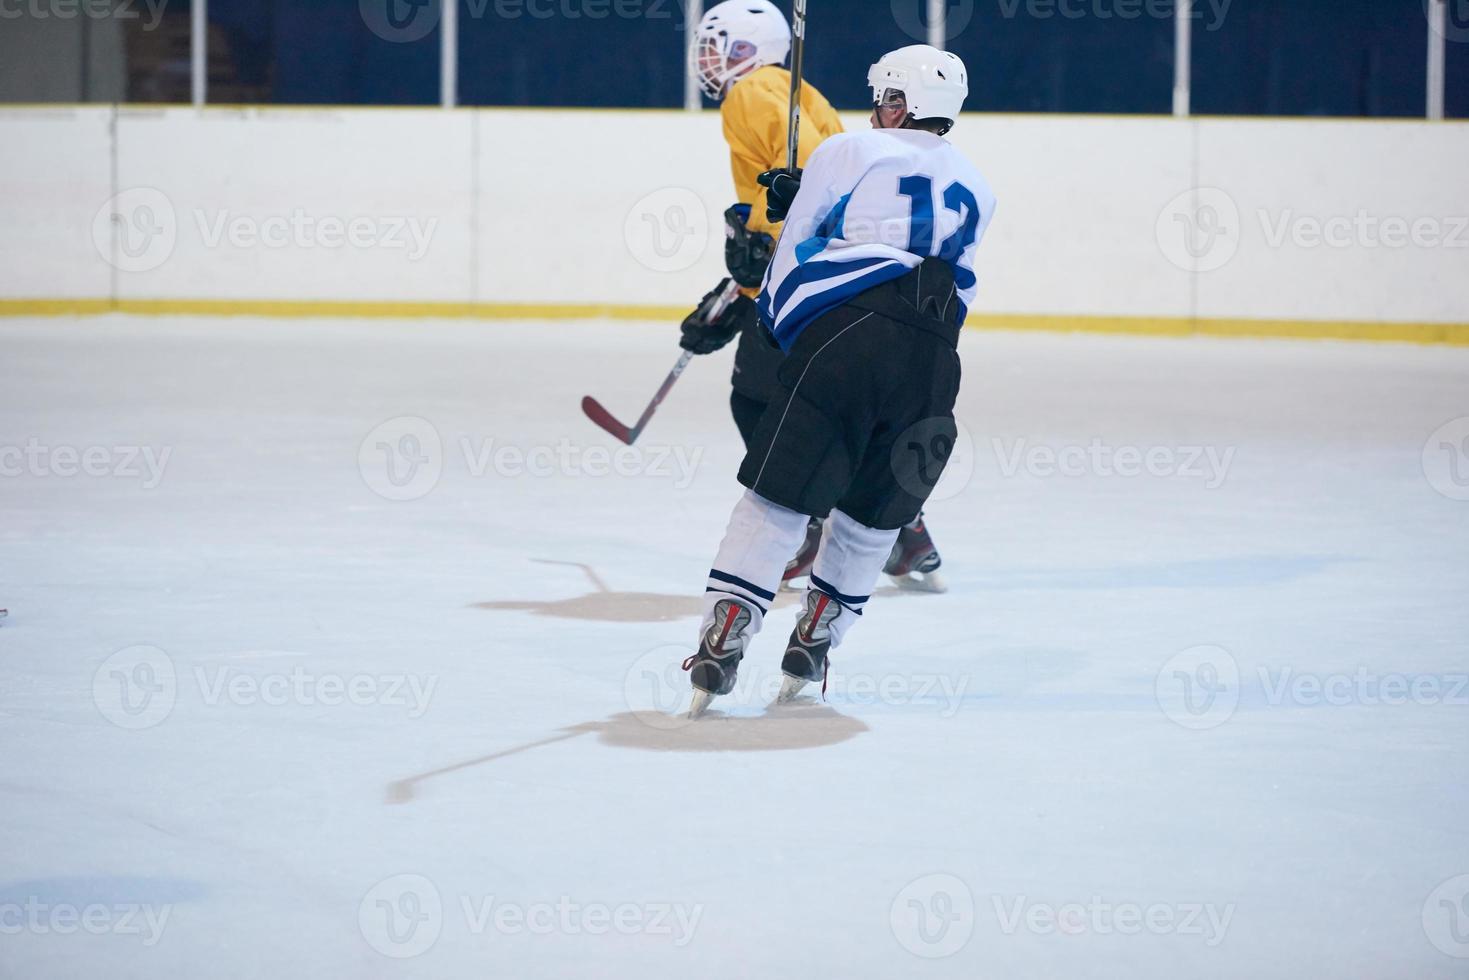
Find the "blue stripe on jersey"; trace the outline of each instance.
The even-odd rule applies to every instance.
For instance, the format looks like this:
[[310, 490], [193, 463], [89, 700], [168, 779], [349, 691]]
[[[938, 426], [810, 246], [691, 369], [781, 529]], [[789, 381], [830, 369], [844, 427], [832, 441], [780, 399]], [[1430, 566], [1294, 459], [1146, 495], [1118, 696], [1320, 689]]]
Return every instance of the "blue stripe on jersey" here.
[[788, 328], [789, 320], [782, 309], [794, 291], [802, 286], [859, 271], [896, 260], [882, 257], [871, 257], [846, 261], [830, 260], [814, 261], [799, 265], [788, 274], [772, 299], [768, 280], [757, 300], [757, 312], [765, 326], [775, 335], [777, 328], [777, 317], [781, 321], [779, 325], [782, 332]]
[[784, 308], [796, 291], [807, 285], [874, 267], [879, 264], [897, 261], [886, 257], [869, 257], [846, 261], [831, 259], [807, 262], [793, 269], [785, 278], [776, 291], [773, 304], [779, 319], [784, 320]]
[[909, 271], [906, 266], [894, 259], [868, 259], [844, 263], [812, 263], [792, 273], [787, 279], [794, 279], [799, 272], [817, 265], [844, 266], [828, 273], [820, 278], [829, 278], [858, 269], [871, 267], [871, 271], [806, 298], [793, 309], [781, 311], [779, 326], [772, 331], [782, 350], [788, 353], [801, 333], [811, 322], [855, 296], [885, 282], [897, 279]]
[[794, 252], [798, 265], [803, 265], [809, 260], [824, 250], [833, 238], [841, 238], [844, 230], [845, 213], [851, 198], [850, 193], [841, 198], [822, 221], [811, 238], [805, 240], [797, 245]]

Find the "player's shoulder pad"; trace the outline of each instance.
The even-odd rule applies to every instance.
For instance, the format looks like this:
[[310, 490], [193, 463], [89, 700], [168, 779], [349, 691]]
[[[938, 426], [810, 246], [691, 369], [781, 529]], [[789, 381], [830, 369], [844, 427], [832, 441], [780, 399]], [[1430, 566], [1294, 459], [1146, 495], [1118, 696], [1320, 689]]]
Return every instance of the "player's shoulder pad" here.
[[734, 82], [723, 101], [721, 106], [741, 105], [759, 101], [780, 100], [788, 101], [789, 93], [789, 84], [788, 77], [782, 77], [785, 73], [774, 66], [764, 66]]
[[807, 162], [807, 167], [824, 162], [845, 158], [859, 157], [870, 154], [876, 149], [870, 142], [863, 139], [870, 131], [844, 131], [831, 135], [821, 142], [812, 153]]

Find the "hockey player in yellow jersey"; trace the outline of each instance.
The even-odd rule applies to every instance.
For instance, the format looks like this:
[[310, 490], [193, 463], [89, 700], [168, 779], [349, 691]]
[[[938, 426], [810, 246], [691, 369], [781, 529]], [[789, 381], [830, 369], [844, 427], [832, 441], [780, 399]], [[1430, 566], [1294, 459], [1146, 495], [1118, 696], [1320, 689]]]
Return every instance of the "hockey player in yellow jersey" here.
[[[727, 279], [721, 281], [683, 322], [681, 346], [699, 355], [718, 351], [739, 334], [730, 399], [732, 415], [746, 445], [775, 390], [782, 353], [763, 336], [754, 303], [782, 227], [767, 218], [767, 187], [760, 184], [761, 175], [787, 166], [791, 74], [784, 66], [791, 50], [792, 32], [783, 14], [768, 0], [727, 0], [708, 9], [699, 23], [693, 48], [693, 68], [705, 95], [720, 102], [724, 138], [728, 144], [737, 203], [725, 211]], [[937, 590], [943, 587], [934, 574], [940, 560], [921, 518], [903, 529], [886, 571], [900, 584], [917, 584]], [[818, 89], [803, 79], [798, 147], [799, 168], [827, 137], [844, 131], [839, 117]], [[820, 542], [821, 523], [813, 519], [805, 541], [787, 569], [786, 581], [808, 573]], [[708, 315], [731, 278], [741, 287], [741, 295], [718, 318]]]
[[[768, 0], [729, 0], [709, 8], [698, 25], [693, 52], [693, 67], [705, 96], [720, 102], [723, 133], [727, 143], [737, 203], [726, 210], [726, 265], [730, 276], [715, 287], [683, 323], [681, 346], [698, 354], [717, 352], [738, 334], [730, 401], [732, 416], [746, 445], [775, 388], [776, 372], [784, 355], [762, 337], [754, 302], [780, 233], [780, 224], [767, 220], [767, 189], [758, 183], [759, 175], [787, 165], [791, 74], [784, 66], [792, 47], [792, 32], [783, 14]], [[802, 166], [821, 142], [844, 129], [836, 113], [816, 87], [803, 80], [797, 162]], [[821, 522], [813, 521], [802, 547], [787, 569], [787, 580], [807, 573], [819, 545]], [[718, 318], [710, 319], [710, 309], [731, 278], [739, 285], [742, 294]]]
[[[768, 0], [729, 0], [709, 8], [697, 28], [692, 65], [706, 96], [720, 102], [724, 137], [729, 146], [731, 169], [737, 203], [726, 211], [726, 263], [730, 277], [742, 288], [743, 295], [712, 323], [704, 315], [728, 280], [722, 281], [683, 324], [683, 347], [701, 354], [719, 350], [738, 333], [741, 337], [735, 364], [731, 405], [736, 424], [747, 441], [774, 385], [774, 373], [783, 355], [766, 344], [759, 333], [754, 302], [781, 228], [766, 217], [767, 190], [758, 183], [759, 174], [786, 166], [791, 76], [783, 66], [791, 50], [791, 30], [783, 14]], [[800, 165], [829, 136], [844, 131], [836, 113], [814, 85], [802, 85], [802, 107], [798, 145]]]

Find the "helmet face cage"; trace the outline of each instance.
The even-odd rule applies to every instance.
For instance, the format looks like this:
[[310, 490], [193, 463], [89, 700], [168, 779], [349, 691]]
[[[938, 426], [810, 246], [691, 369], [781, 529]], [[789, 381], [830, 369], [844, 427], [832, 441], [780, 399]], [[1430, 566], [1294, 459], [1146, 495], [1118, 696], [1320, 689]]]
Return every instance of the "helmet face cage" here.
[[757, 58], [758, 48], [750, 42], [742, 40], [731, 41], [727, 32], [722, 30], [716, 33], [706, 34], [700, 37], [694, 51], [694, 69], [702, 91], [709, 98], [715, 100], [722, 98], [729, 83], [761, 65]]

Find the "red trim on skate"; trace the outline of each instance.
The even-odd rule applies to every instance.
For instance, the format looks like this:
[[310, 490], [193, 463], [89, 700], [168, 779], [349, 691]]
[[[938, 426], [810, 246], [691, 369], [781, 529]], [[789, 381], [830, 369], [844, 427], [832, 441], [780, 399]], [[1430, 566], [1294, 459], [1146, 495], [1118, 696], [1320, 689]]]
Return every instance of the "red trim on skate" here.
[[807, 635], [805, 638], [808, 643], [812, 641], [815, 626], [819, 623], [821, 615], [824, 610], [831, 600], [828, 596], [823, 593], [818, 592], [818, 602], [813, 613]]
[[718, 649], [722, 650], [735, 618], [740, 610], [740, 606], [731, 603], [730, 613], [726, 620], [716, 645]]

